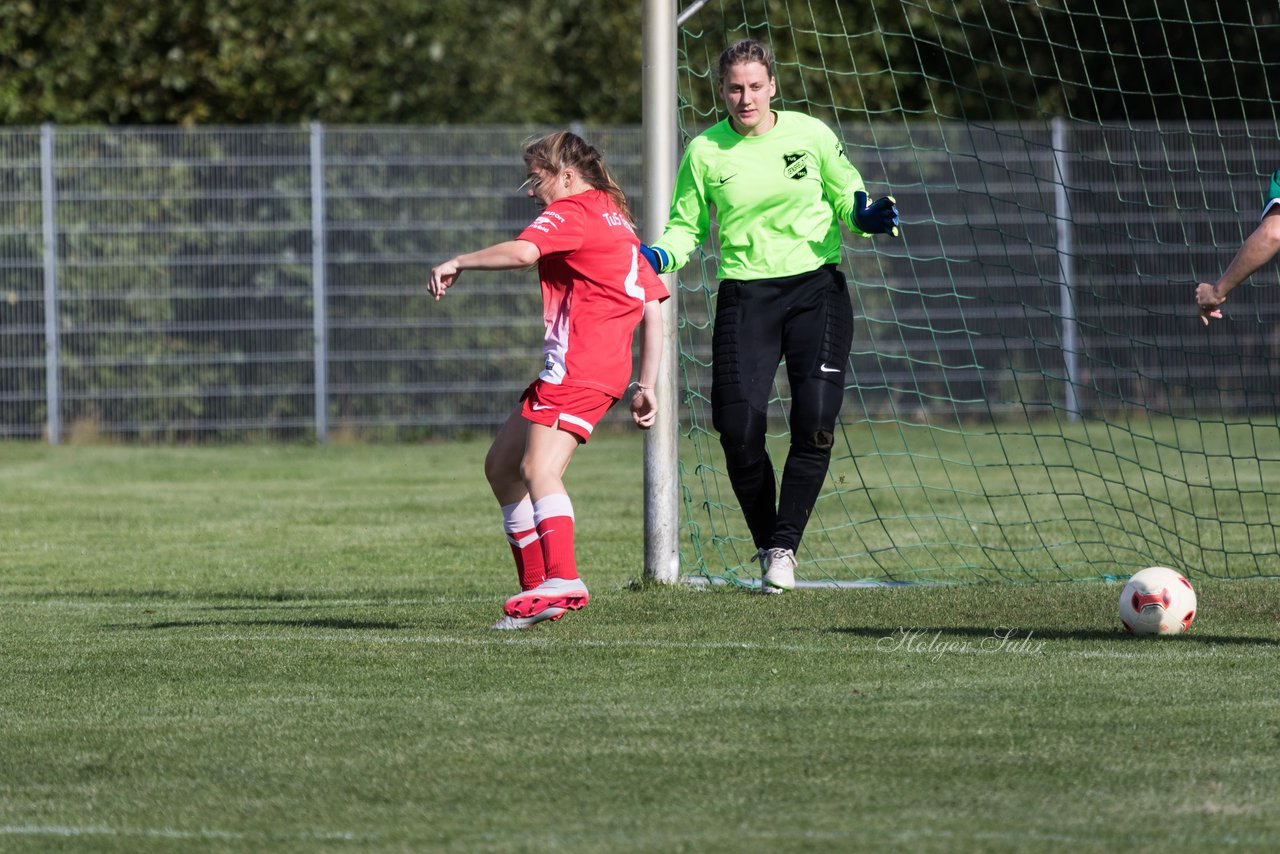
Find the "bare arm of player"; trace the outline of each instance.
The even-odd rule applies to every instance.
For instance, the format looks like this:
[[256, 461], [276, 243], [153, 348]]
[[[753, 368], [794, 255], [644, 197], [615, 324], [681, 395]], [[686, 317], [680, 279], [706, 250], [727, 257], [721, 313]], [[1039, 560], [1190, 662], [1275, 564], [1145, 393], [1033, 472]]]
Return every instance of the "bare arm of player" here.
[[1263, 266], [1280, 252], [1280, 208], [1273, 208], [1245, 241], [1217, 283], [1201, 283], [1196, 287], [1195, 296], [1202, 323], [1207, 325], [1210, 318], [1220, 318], [1222, 314], [1219, 308], [1231, 290]]
[[658, 378], [662, 357], [664, 330], [661, 302], [656, 299], [645, 303], [642, 325], [642, 334], [639, 381], [633, 392], [630, 404], [633, 420], [642, 429], [648, 429], [656, 422], [657, 406], [655, 387]]
[[529, 267], [536, 263], [542, 255], [539, 249], [534, 243], [523, 240], [512, 240], [490, 246], [477, 251], [458, 255], [438, 265], [432, 269], [428, 287], [429, 291], [438, 302], [450, 286], [454, 285], [464, 269], [492, 270], [519, 269]]

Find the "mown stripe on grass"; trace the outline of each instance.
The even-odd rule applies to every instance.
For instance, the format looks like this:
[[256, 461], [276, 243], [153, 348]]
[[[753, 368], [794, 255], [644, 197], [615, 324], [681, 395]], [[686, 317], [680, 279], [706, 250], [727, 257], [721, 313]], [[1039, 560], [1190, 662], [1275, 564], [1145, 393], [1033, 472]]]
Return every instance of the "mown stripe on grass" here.
[[107, 599], [32, 599], [17, 597], [9, 599], [0, 595], [0, 602], [15, 606], [62, 608], [72, 610], [124, 609], [129, 610], [185, 609], [194, 610], [247, 609], [264, 610], [301, 610], [324, 607], [369, 607], [422, 606], [440, 604], [470, 604], [497, 601], [492, 595], [441, 595], [425, 598], [391, 599], [333, 599], [323, 598], [290, 600], [285, 602], [263, 598], [260, 603], [248, 604], [243, 599], [225, 600], [210, 598], [184, 602], [176, 600], [118, 601]]
[[42, 825], [9, 825], [0, 827], [0, 836], [23, 837], [58, 837], [69, 838], [102, 836], [185, 840], [280, 841], [373, 841], [377, 838], [366, 834], [336, 831], [313, 831], [297, 833], [257, 833], [203, 828], [194, 830], [184, 830], [173, 828], [131, 828], [100, 825], [74, 826]]

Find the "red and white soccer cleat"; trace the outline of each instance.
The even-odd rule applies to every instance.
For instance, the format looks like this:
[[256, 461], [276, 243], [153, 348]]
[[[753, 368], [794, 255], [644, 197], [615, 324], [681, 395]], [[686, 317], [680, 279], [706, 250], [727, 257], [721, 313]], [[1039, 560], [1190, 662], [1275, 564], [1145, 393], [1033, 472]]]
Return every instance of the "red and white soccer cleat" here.
[[568, 611], [562, 608], [547, 608], [535, 615], [528, 617], [521, 617], [505, 616], [489, 627], [493, 630], [520, 630], [529, 628], [543, 621], [549, 622], [557, 620], [564, 616]]
[[540, 614], [549, 609], [578, 610], [589, 602], [589, 593], [584, 583], [579, 578], [571, 579], [552, 578], [533, 588], [515, 595], [508, 599], [504, 605], [504, 611], [509, 617], [528, 618]]

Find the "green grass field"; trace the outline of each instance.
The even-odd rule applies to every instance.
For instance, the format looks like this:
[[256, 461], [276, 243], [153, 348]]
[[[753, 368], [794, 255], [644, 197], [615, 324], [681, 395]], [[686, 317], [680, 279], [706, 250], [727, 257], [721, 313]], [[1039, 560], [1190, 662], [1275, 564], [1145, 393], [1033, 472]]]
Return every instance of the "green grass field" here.
[[0, 446], [0, 850], [591, 851], [903, 850], [936, 851], [1276, 850], [1280, 844], [1280, 583], [1199, 580], [1200, 613], [1189, 637], [1145, 641], [1121, 635], [1115, 609], [1120, 585], [1097, 582], [810, 591], [770, 598], [734, 590], [634, 589], [642, 561], [641, 443], [637, 436], [601, 438], [580, 452], [567, 477], [577, 512], [579, 564], [594, 596], [584, 611], [517, 635], [488, 631], [515, 579], [481, 471], [483, 442], [391, 446], [159, 448]]

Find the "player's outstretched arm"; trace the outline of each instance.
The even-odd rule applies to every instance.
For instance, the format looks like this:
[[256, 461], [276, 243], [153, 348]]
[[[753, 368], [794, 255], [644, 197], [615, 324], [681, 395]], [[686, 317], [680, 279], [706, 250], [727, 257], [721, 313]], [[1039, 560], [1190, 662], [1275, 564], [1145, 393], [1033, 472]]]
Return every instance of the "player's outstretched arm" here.
[[437, 301], [457, 280], [464, 269], [493, 270], [520, 269], [532, 266], [540, 259], [541, 253], [536, 245], [526, 240], [513, 240], [490, 246], [475, 252], [458, 255], [438, 265], [432, 269], [427, 288]]
[[1273, 208], [1245, 241], [1217, 283], [1199, 283], [1194, 293], [1202, 324], [1208, 325], [1210, 318], [1222, 318], [1222, 313], [1219, 307], [1225, 300], [1229, 292], [1280, 253], [1280, 208]]

